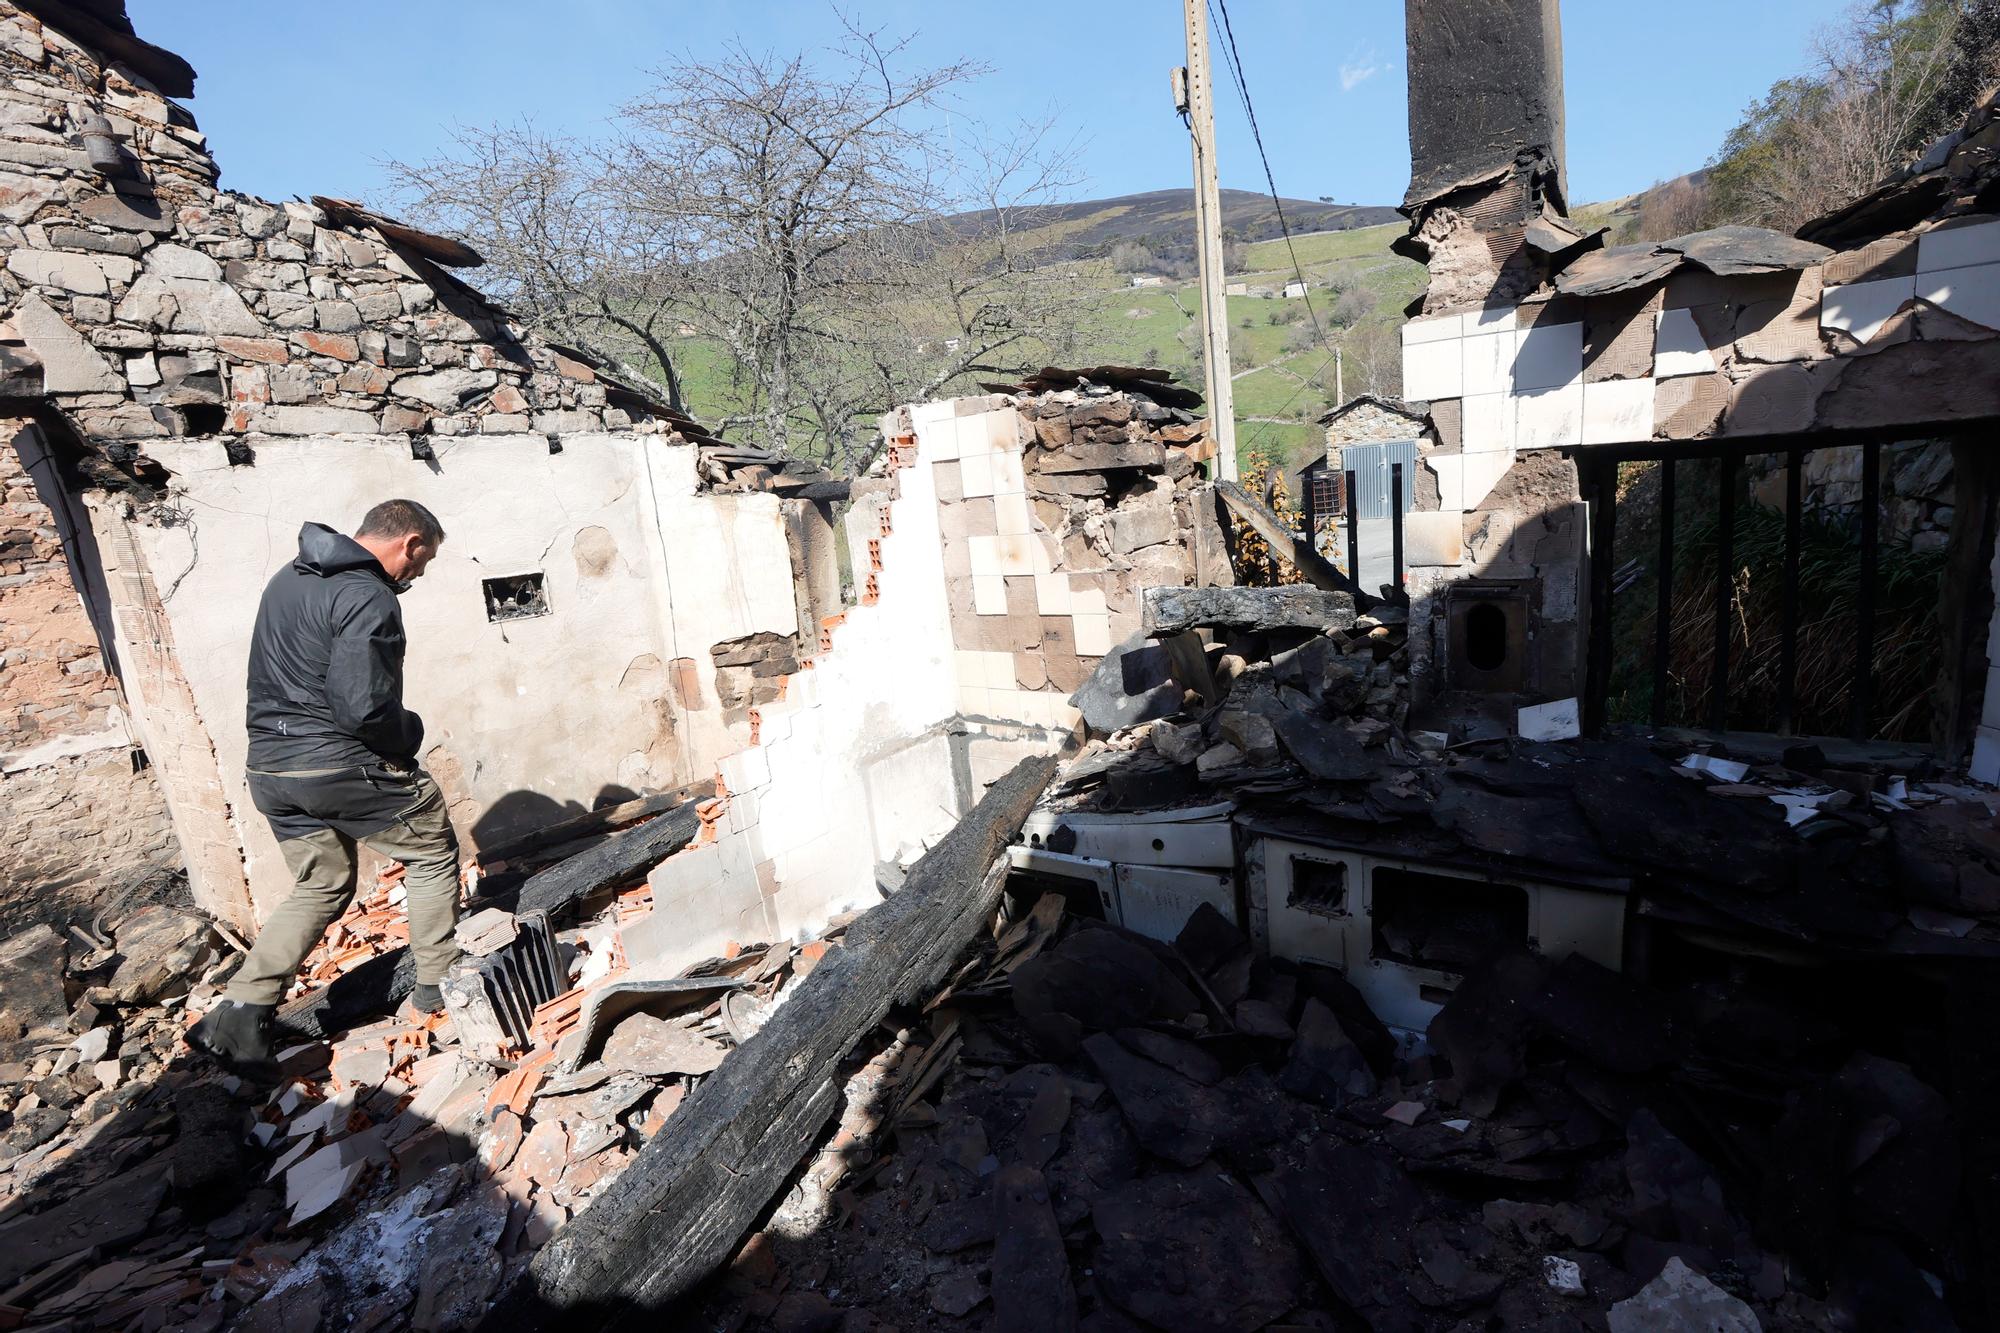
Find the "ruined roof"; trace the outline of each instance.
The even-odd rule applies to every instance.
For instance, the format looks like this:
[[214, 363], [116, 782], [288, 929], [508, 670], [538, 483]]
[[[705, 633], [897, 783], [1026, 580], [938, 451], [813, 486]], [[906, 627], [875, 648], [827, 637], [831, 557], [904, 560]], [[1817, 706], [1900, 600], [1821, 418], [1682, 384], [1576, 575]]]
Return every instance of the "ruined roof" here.
[[1329, 425], [1357, 408], [1367, 405], [1410, 418], [1413, 422], [1422, 423], [1426, 418], [1426, 406], [1422, 404], [1413, 404], [1400, 398], [1371, 394], [1362, 394], [1353, 397], [1323, 413], [1317, 420], [1318, 424]]
[[372, 228], [390, 242], [401, 246], [434, 263], [454, 267], [473, 267], [483, 265], [485, 261], [477, 251], [463, 242], [408, 226], [357, 203], [314, 194], [311, 201], [326, 214], [330, 223], [343, 229]]
[[1565, 296], [1593, 296], [1637, 288], [1666, 277], [1687, 263], [1724, 277], [1801, 270], [1824, 260], [1832, 253], [1827, 247], [1786, 236], [1770, 229], [1745, 226], [1724, 226], [1659, 242], [1621, 246], [1582, 255], [1555, 277], [1555, 288]]
[[197, 72], [184, 58], [138, 37], [125, 11], [124, 0], [17, 0], [19, 7], [61, 31], [79, 43], [110, 58], [146, 80], [165, 96], [179, 98], [193, 97]]
[[1039, 393], [1075, 387], [1087, 383], [1123, 391], [1140, 393], [1165, 406], [1192, 409], [1204, 401], [1199, 392], [1177, 383], [1173, 372], [1162, 368], [1102, 365], [1077, 369], [1046, 367], [1026, 377], [1018, 385], [990, 386], [1001, 392]]

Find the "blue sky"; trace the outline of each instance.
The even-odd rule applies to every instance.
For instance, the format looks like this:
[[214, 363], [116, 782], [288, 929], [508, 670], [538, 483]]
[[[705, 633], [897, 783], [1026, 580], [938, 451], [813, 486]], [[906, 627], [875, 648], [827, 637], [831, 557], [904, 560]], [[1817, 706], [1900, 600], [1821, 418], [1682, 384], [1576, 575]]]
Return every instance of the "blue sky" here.
[[[704, 59], [734, 38], [782, 52], [826, 47], [839, 33], [827, 0], [571, 0], [562, 6], [524, 0], [345, 0], [337, 7], [256, 0], [128, 0], [140, 35], [185, 55], [200, 73], [192, 109], [210, 138], [228, 187], [276, 199], [314, 193], [367, 198], [381, 192], [386, 158], [418, 159], [441, 149], [453, 125], [530, 118], [543, 129], [591, 134], [614, 108], [647, 87], [647, 71], [687, 56]], [[848, 9], [867, 27], [914, 37], [909, 58], [927, 65], [977, 57], [992, 71], [960, 96], [967, 117], [1000, 122], [1053, 113], [1081, 153], [1084, 198], [1187, 185], [1187, 139], [1169, 105], [1167, 69], [1184, 61], [1179, 5], [1170, 0], [1012, 0], [1003, 6], [910, 0], [853, 0]], [[1622, 0], [1574, 0], [1564, 15], [1570, 197], [1576, 203], [1624, 195], [1702, 164], [1751, 99], [1806, 64], [1811, 32], [1838, 12], [1829, 0], [1679, 0], [1671, 6]], [[1279, 188], [1285, 195], [1383, 205], [1399, 202], [1408, 179], [1402, 4], [1397, 0], [1236, 0], [1231, 20]], [[1224, 186], [1261, 190], [1264, 182], [1241, 108], [1223, 80], [1218, 56], [1220, 161]]]

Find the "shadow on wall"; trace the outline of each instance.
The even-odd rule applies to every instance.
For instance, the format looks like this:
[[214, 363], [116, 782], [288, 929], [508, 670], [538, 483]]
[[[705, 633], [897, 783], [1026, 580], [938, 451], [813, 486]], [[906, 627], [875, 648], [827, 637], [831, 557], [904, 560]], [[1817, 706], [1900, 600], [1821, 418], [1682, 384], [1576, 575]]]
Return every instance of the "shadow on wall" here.
[[564, 801], [530, 790], [516, 790], [503, 796], [486, 808], [468, 831], [474, 844], [488, 854], [510, 841], [601, 809], [639, 799], [642, 794], [620, 784], [605, 784], [587, 807], [574, 800]]

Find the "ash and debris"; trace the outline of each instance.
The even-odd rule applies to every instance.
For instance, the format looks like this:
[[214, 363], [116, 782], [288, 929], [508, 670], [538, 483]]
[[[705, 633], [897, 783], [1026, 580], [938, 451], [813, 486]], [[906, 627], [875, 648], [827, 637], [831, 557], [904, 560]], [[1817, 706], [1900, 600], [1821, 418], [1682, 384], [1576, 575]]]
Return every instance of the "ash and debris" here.
[[1239, 828], [1516, 873], [1535, 865], [1624, 885], [1633, 916], [1658, 923], [1651, 954], [1619, 973], [1590, 960], [1485, 944], [1423, 1034], [1393, 1033], [1339, 970], [1270, 957], [1209, 906], [1169, 946], [1041, 898], [922, 1012], [904, 1012], [894, 1041], [851, 1085], [841, 1126], [699, 1304], [702, 1326], [735, 1329], [1379, 1329], [1772, 1330], [1978, 1327], [1994, 1281], [1994, 1233], [1977, 1212], [2000, 1141], [1989, 1124], [2000, 1046], [1982, 1017], [2000, 995], [2000, 835], [1992, 794], [1928, 770], [1795, 745], [1759, 761], [1669, 738], [1541, 743], [1422, 730], [1396, 686], [1402, 635], [1395, 606], [1359, 618], [1341, 595], [1290, 589], [1171, 589], [1149, 595], [1145, 623], [1160, 638], [1200, 631], [1200, 653], [1169, 658], [1143, 635], [1077, 695], [1095, 736], [1051, 784], [1043, 809], [1109, 812], [1234, 804]]
[[1222, 916], [1204, 907], [1172, 947], [1094, 920], [1063, 919], [1062, 899], [1050, 894], [1000, 943], [992, 958], [899, 1032], [895, 1064], [852, 1086], [841, 1132], [701, 1302], [702, 1327], [785, 1330], [1317, 1328], [1610, 1330], [1953, 1328], [1947, 1298], [1981, 1278], [1953, 1238], [1961, 1181], [1950, 1094], [1861, 1035], [1746, 980], [1719, 979], [1663, 993], [1577, 957], [1558, 964], [1515, 950], [1475, 968], [1430, 1028], [1431, 1053], [1409, 1059], [1340, 972], [1260, 957]]
[[[79, 927], [74, 950], [45, 925], [0, 943], [0, 1328], [279, 1329], [471, 1328], [557, 1227], [604, 1190], [728, 1051], [752, 1034], [838, 939], [845, 922], [805, 945], [744, 946], [686, 971], [714, 984], [675, 991], [628, 985], [649, 975], [625, 962], [618, 926], [649, 907], [643, 883], [584, 899], [576, 926], [557, 934], [569, 987], [537, 1008], [530, 1043], [490, 1052], [458, 1040], [449, 1018], [403, 1011], [315, 1039], [282, 1043], [275, 1087], [224, 1074], [184, 1048], [184, 1030], [215, 1001], [242, 954], [224, 930], [196, 914], [156, 903], [129, 913], [100, 939]], [[391, 865], [330, 931], [303, 967], [294, 1003], [403, 943], [399, 867]], [[513, 937], [490, 907], [462, 922], [465, 948], [475, 953]], [[594, 1000], [621, 988], [640, 991], [585, 1033]], [[493, 877], [517, 879], [533, 858]]]

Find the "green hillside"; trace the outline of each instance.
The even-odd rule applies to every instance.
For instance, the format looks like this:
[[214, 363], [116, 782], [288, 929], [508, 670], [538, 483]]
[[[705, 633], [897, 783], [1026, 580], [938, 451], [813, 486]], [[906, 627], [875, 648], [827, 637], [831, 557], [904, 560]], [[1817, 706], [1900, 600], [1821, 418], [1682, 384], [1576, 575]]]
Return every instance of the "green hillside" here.
[[[1399, 222], [1298, 235], [1291, 246], [1310, 287], [1306, 299], [1236, 295], [1227, 298], [1240, 455], [1260, 449], [1270, 462], [1293, 468], [1322, 449], [1322, 434], [1314, 420], [1335, 401], [1334, 346], [1342, 349], [1346, 393], [1396, 393], [1400, 386], [1399, 329], [1403, 307], [1423, 289], [1424, 268], [1389, 252], [1389, 243], [1404, 230]], [[1115, 272], [1107, 258], [1095, 257], [1068, 261], [1095, 293], [1088, 302], [1083, 342], [1074, 364], [1159, 365], [1198, 389], [1203, 385], [1196, 352], [1199, 292], [1191, 278], [1160, 286], [1132, 287], [1130, 275]], [[732, 362], [719, 346], [698, 338], [678, 342], [683, 389], [694, 416], [719, 423], [751, 411], [747, 388], [732, 375]], [[1133, 198], [1154, 204], [1174, 192], [1073, 205], [1053, 226], [1068, 240], [1102, 242], [1127, 231]], [[1230, 272], [1229, 282], [1278, 291], [1292, 276], [1292, 258], [1284, 239], [1254, 242], [1242, 248], [1242, 272]], [[1340, 226], [1382, 210], [1344, 210], [1331, 220]], [[1148, 209], [1147, 223], [1156, 227], [1172, 220]]]
[[[1343, 349], [1345, 392], [1396, 393], [1400, 387], [1399, 331], [1405, 306], [1423, 289], [1424, 267], [1391, 253], [1387, 247], [1405, 228], [1398, 223], [1294, 237], [1292, 247], [1309, 286], [1306, 298], [1235, 296], [1227, 297], [1239, 454], [1260, 447], [1272, 462], [1294, 468], [1324, 447], [1316, 418], [1336, 401], [1332, 348]], [[1197, 362], [1199, 291], [1192, 280], [1165, 287], [1131, 287], [1129, 277], [1108, 271], [1091, 274], [1106, 290], [1096, 299], [1085, 354], [1078, 363], [1156, 364], [1172, 370], [1198, 389], [1203, 381]], [[1279, 291], [1292, 275], [1290, 252], [1282, 239], [1247, 246], [1244, 272], [1230, 272], [1229, 282]], [[1325, 338], [1311, 334], [1315, 315]]]

